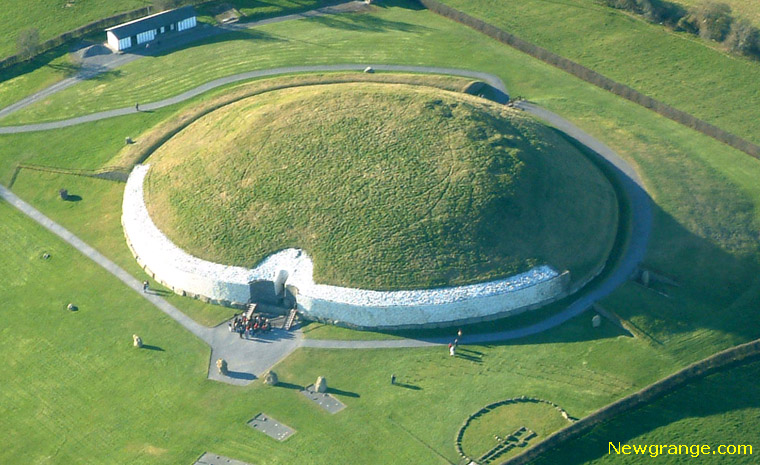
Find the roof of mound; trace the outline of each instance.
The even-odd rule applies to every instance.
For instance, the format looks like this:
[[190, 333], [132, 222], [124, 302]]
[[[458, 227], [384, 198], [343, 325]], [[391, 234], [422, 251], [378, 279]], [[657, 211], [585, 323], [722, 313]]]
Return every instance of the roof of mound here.
[[164, 11], [128, 22], [107, 29], [105, 30], [112, 33], [118, 37], [126, 37], [135, 35], [148, 30], [154, 29], [192, 17], [196, 16], [196, 12], [192, 6], [186, 6], [180, 8]]

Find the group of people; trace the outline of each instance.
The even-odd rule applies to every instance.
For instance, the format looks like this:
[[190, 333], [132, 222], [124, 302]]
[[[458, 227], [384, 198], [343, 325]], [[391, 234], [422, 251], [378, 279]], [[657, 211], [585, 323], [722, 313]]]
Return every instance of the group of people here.
[[254, 337], [255, 333], [259, 331], [265, 332], [271, 330], [271, 325], [268, 319], [260, 315], [256, 315], [250, 318], [245, 315], [238, 315], [228, 325], [230, 332], [234, 332], [238, 333], [240, 338], [250, 338]]

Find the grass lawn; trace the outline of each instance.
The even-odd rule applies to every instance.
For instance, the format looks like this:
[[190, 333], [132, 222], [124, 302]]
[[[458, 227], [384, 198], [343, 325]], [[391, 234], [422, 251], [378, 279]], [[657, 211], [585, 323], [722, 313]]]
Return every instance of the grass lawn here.
[[[651, 456], [627, 455], [608, 454], [610, 441], [617, 447], [619, 443], [634, 445], [666, 444], [710, 446], [711, 453], [694, 457], [690, 455], [656, 456], [657, 463], [684, 463], [691, 460], [709, 464], [730, 462], [740, 464], [754, 464], [760, 447], [760, 389], [757, 380], [760, 375], [760, 361], [724, 370], [689, 384], [648, 405], [625, 414], [597, 427], [582, 437], [545, 454], [532, 463], [543, 465], [561, 462], [568, 465], [593, 464], [637, 464], [647, 460], [655, 460]], [[751, 445], [751, 454], [726, 456], [712, 455], [719, 445]]]
[[375, 289], [421, 288], [474, 283], [516, 274], [545, 263], [561, 271], [569, 269], [574, 282], [581, 281], [608, 257], [617, 229], [617, 203], [613, 188], [598, 169], [565, 140], [523, 115], [466, 95], [401, 85], [356, 83], [305, 87], [276, 91], [231, 104], [192, 123], [152, 154], [145, 192], [150, 212], [157, 224], [178, 246], [203, 259], [252, 268], [270, 254], [288, 247], [303, 247], [314, 260], [314, 280], [320, 283]]
[[[584, 319], [515, 345], [470, 347], [471, 357], [449, 357], [444, 349], [346, 351], [299, 350], [275, 369], [288, 387], [311, 384], [319, 374], [327, 377], [335, 395], [349, 406], [335, 417], [323, 412], [292, 388], [266, 386], [258, 382], [243, 389], [205, 380], [209, 350], [140, 296], [7, 205], [0, 202], [0, 232], [6, 239], [0, 246], [1, 266], [19, 271], [0, 283], [4, 303], [0, 318], [0, 374], [6, 382], [0, 394], [0, 416], [8, 445], [0, 451], [1, 462], [32, 463], [43, 460], [58, 463], [190, 463], [206, 449], [250, 462], [369, 463], [440, 463], [455, 459], [454, 434], [467, 414], [488, 403], [508, 397], [527, 395], [551, 399], [575, 415], [584, 414], [675, 369], [673, 363], [639, 340], [620, 336], [610, 328], [593, 332]], [[262, 411], [299, 431], [285, 443], [278, 443], [245, 426], [245, 422]], [[152, 349], [135, 350], [131, 345], [131, 335], [137, 332]], [[390, 373], [408, 387], [390, 387]], [[68, 301], [80, 307], [75, 313], [65, 310]], [[623, 374], [617, 369], [624, 361], [629, 369]], [[45, 251], [52, 255], [48, 261], [40, 257]]]
[[756, 143], [760, 142], [760, 118], [756, 118], [756, 108], [760, 107], [760, 82], [755, 78], [760, 70], [760, 62], [729, 55], [692, 35], [675, 33], [662, 26], [652, 24], [622, 11], [603, 6], [594, 0], [571, 0], [559, 3], [536, 0], [515, 1], [497, 0], [442, 0], [446, 4], [502, 28], [515, 35], [577, 62], [615, 80]]

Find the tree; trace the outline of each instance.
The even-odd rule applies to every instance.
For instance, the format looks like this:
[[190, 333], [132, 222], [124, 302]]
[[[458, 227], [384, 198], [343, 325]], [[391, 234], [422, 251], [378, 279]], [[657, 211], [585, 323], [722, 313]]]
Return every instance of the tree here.
[[747, 19], [740, 19], [733, 22], [727, 37], [724, 43], [730, 51], [747, 55], [753, 54], [757, 50], [758, 44], [758, 32]]
[[700, 36], [704, 38], [718, 41], [722, 41], [730, 31], [732, 21], [731, 10], [730, 6], [724, 3], [717, 3], [710, 1], [705, 1], [695, 9], [694, 14], [699, 31]]
[[17, 38], [17, 54], [23, 59], [27, 59], [36, 55], [39, 49], [40, 44], [39, 33], [36, 28], [30, 28], [20, 32]]

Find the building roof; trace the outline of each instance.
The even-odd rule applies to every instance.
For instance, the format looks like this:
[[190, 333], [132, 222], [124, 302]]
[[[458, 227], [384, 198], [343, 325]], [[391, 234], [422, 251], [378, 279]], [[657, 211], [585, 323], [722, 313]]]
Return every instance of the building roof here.
[[196, 12], [192, 6], [185, 6], [180, 8], [161, 12], [118, 25], [105, 30], [112, 33], [119, 38], [129, 37], [150, 30], [196, 16]]

